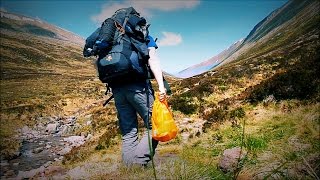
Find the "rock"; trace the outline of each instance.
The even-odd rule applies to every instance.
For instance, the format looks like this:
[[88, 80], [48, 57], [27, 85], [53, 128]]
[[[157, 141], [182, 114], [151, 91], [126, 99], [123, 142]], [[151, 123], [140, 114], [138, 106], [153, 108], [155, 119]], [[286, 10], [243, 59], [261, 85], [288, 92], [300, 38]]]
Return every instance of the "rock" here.
[[62, 151], [57, 152], [57, 154], [62, 156], [66, 154], [72, 150], [70, 147], [67, 147], [61, 150]]
[[35, 129], [39, 131], [41, 131], [45, 130], [45, 128], [43, 124], [41, 123], [39, 123], [36, 127]]
[[[183, 140], [185, 142], [189, 138], [199, 137], [203, 132], [203, 128], [206, 121], [205, 121], [201, 119], [184, 118], [180, 121], [179, 121], [178, 125], [180, 133], [183, 134]], [[188, 133], [186, 134], [183, 133]]]
[[21, 130], [22, 135], [23, 134], [27, 134], [30, 133], [31, 130], [28, 126], [24, 126]]
[[186, 143], [188, 141], [190, 134], [186, 132], [185, 132], [181, 134], [183, 144], [184, 143]]
[[19, 171], [17, 178], [18, 179], [23, 179], [27, 178], [28, 179], [33, 177], [38, 174], [40, 174], [44, 172], [45, 168], [46, 167], [42, 166], [41, 167], [37, 169], [33, 169], [29, 171]]
[[49, 161], [47, 162], [43, 165], [45, 168], [49, 167], [52, 163], [53, 162]]
[[87, 137], [88, 133], [89, 132], [81, 132], [81, 136], [86, 137]]
[[87, 126], [91, 125], [92, 121], [87, 121], [86, 124]]
[[183, 91], [183, 93], [187, 92], [191, 89], [189, 88], [184, 88]]
[[73, 131], [75, 131], [82, 128], [82, 127], [79, 123], [75, 123]]
[[85, 138], [82, 136], [71, 136], [67, 138], [64, 138], [64, 141], [72, 144], [70, 145], [72, 146], [79, 146], [85, 143]]
[[93, 136], [92, 134], [88, 134], [88, 137], [87, 135], [86, 140], [90, 140]]
[[5, 161], [1, 161], [0, 165], [1, 167], [5, 166], [9, 166], [9, 165], [8, 161], [4, 160]]
[[193, 134], [197, 137], [198, 137], [203, 133], [202, 128], [198, 128], [193, 130]]
[[52, 180], [57, 180], [66, 179], [70, 179], [70, 176], [64, 175], [60, 173], [59, 173], [56, 175], [52, 176]]
[[49, 133], [55, 133], [57, 129], [57, 124], [48, 124], [45, 131]]
[[92, 114], [88, 114], [90, 115], [86, 115], [84, 118], [84, 122], [88, 123], [86, 122], [91, 121], [92, 121]]
[[74, 116], [70, 116], [70, 117], [66, 119], [66, 123], [69, 123], [74, 124], [77, 118]]
[[[238, 164], [239, 158], [242, 159], [245, 157], [246, 153], [243, 149], [242, 152], [240, 147], [233, 147], [235, 148], [227, 149], [224, 151], [222, 156], [219, 162], [219, 167], [222, 171], [227, 172], [234, 172], [236, 169]], [[240, 153], [241, 153], [241, 157], [240, 158]]]
[[85, 168], [83, 167], [77, 166], [79, 167], [75, 167], [74, 169], [69, 170], [67, 174], [71, 177], [75, 179], [89, 179], [89, 175]]
[[71, 128], [67, 125], [63, 125], [62, 124], [61, 129], [60, 133], [61, 131], [61, 136], [65, 136], [69, 134], [69, 129]]
[[43, 147], [39, 147], [35, 149], [31, 152], [37, 154], [43, 151]]
[[[5, 176], [8, 177], [14, 177], [15, 175], [15, 174], [14, 170], [9, 170], [5, 172]], [[2, 179], [2, 178], [1, 177], [1, 179]]]
[[59, 166], [49, 166], [45, 171], [44, 173], [47, 175], [54, 174], [56, 174], [58, 172], [65, 172], [66, 170]]
[[263, 105], [266, 106], [270, 105], [271, 104], [275, 104], [276, 102], [276, 97], [275, 99], [274, 95], [270, 95], [263, 100]]
[[1, 167], [1, 172], [0, 170], [1, 174], [0, 173], [1, 176], [0, 178], [1, 180], [6, 178], [6, 174], [9, 170], [10, 172], [10, 167], [6, 166], [5, 167]]

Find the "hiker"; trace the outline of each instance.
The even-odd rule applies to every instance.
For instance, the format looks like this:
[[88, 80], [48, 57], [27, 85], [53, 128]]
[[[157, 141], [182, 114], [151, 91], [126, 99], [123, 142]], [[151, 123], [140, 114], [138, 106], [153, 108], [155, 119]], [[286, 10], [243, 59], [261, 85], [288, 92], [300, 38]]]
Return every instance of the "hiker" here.
[[[124, 162], [127, 164], [133, 163], [134, 164], [139, 164], [145, 166], [151, 159], [150, 155], [150, 151], [148, 141], [148, 133], [146, 130], [140, 142], [138, 140], [138, 124], [137, 117], [136, 113], [138, 113], [144, 121], [145, 126], [151, 130], [151, 125], [150, 120], [153, 101], [154, 101], [153, 92], [150, 81], [141, 80], [127, 84], [115, 85], [111, 88], [115, 99], [115, 103], [118, 114], [119, 123], [122, 134], [122, 154]], [[166, 93], [163, 82], [162, 73], [160, 66], [159, 60], [156, 54], [156, 45], [154, 41], [150, 37], [151, 41], [148, 43], [149, 55], [150, 57], [148, 62], [158, 84], [160, 93], [160, 98], [162, 101], [165, 97]], [[152, 139], [152, 147], [154, 153], [158, 142]], [[150, 93], [146, 93], [147, 90]], [[149, 107], [147, 106], [149, 103]]]
[[[111, 88], [115, 102], [119, 124], [122, 135], [122, 158], [124, 163], [129, 166], [135, 164], [145, 166], [151, 159], [159, 142], [151, 138], [151, 122], [150, 122], [152, 106], [154, 101], [154, 92], [152, 88], [151, 83], [145, 75], [149, 73], [122, 75], [132, 71], [139, 72], [141, 64], [144, 64], [156, 80], [159, 88], [159, 98], [162, 102], [166, 97], [166, 90], [164, 84], [162, 72], [159, 59], [156, 53], [157, 46], [155, 41], [148, 33], [148, 26], [144, 18], [141, 18], [139, 14], [131, 7], [117, 10], [111, 18], [106, 19], [102, 26], [95, 31], [92, 35], [87, 38], [83, 54], [86, 57], [93, 55], [99, 55], [97, 64], [99, 75], [99, 79]], [[144, 125], [149, 131], [145, 131], [140, 141], [138, 139], [138, 125], [137, 112], [144, 121]], [[130, 66], [130, 70], [121, 73], [117, 73], [128, 66]], [[123, 65], [119, 70], [111, 69]], [[109, 35], [113, 30], [116, 34]], [[119, 63], [114, 63], [115, 58]], [[111, 63], [112, 68], [108, 68]], [[149, 140], [153, 142], [150, 145]]]

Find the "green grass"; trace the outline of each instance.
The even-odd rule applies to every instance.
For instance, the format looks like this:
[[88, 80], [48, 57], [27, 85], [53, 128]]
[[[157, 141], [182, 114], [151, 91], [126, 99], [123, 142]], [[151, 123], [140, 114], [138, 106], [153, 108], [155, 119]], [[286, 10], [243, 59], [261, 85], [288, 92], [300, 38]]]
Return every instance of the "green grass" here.
[[[255, 106], [249, 104], [242, 108], [246, 109], [246, 116], [240, 119], [242, 126], [233, 126], [231, 122], [223, 122], [217, 129], [208, 131], [199, 138], [191, 139], [187, 144], [175, 143], [170, 143], [160, 144], [155, 158], [156, 170], [158, 179], [232, 179], [236, 176], [240, 179], [249, 179], [277, 177], [293, 179], [311, 179], [316, 176], [311, 172], [319, 170], [319, 164], [315, 155], [320, 155], [316, 143], [320, 140], [317, 133], [319, 129], [320, 104], [315, 104], [294, 106], [290, 112], [282, 112], [281, 106], [285, 102], [280, 102], [275, 105], [265, 108], [262, 103]], [[219, 160], [225, 149], [241, 146], [247, 154], [241, 162], [239, 166], [239, 171], [232, 173], [223, 173], [218, 167]], [[153, 179], [153, 170], [151, 166], [146, 169], [137, 167], [131, 168], [127, 168], [119, 164], [119, 168], [116, 172], [106, 173], [97, 173], [93, 177], [98, 179], [105, 177], [116, 177], [119, 179]], [[119, 155], [120, 143], [95, 152], [100, 152], [109, 151]], [[245, 128], [244, 141], [242, 141], [243, 135], [243, 121], [245, 120]], [[288, 173], [287, 169], [293, 170]], [[304, 136], [307, 132], [308, 136]]]

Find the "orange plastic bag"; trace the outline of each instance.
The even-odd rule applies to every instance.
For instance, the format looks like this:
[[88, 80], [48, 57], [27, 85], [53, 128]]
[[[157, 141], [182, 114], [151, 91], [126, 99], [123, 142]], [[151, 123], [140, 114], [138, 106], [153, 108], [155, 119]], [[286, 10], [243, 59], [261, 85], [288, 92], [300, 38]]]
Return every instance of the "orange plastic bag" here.
[[159, 99], [159, 94], [157, 91], [155, 95], [155, 100], [153, 105], [152, 116], [152, 135], [153, 139], [163, 142], [169, 141], [170, 140], [176, 137], [178, 130], [178, 129], [174, 121], [172, 113], [169, 108], [168, 105], [167, 101], [165, 100], [161, 103]]

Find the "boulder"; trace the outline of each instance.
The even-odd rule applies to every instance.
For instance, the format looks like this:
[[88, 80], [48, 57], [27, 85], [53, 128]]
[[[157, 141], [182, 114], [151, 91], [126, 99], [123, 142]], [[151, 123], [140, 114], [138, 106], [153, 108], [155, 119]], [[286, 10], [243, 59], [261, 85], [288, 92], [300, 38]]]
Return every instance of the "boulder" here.
[[21, 130], [22, 135], [23, 134], [27, 134], [31, 132], [31, 130], [28, 126], [24, 126]]
[[85, 137], [83, 136], [71, 136], [67, 138], [64, 138], [64, 141], [70, 143], [72, 147], [73, 146], [79, 146], [85, 143]]
[[39, 148], [34, 148], [36, 149], [32, 150], [32, 153], [37, 154], [43, 151], [44, 150], [43, 147], [37, 147]]
[[90, 140], [93, 136], [92, 134], [88, 134], [88, 137], [87, 135], [86, 140]]
[[219, 167], [222, 171], [227, 172], [234, 172], [237, 168], [239, 160], [240, 161], [245, 157], [246, 153], [243, 149], [241, 153], [241, 148], [239, 147], [233, 147], [235, 148], [227, 149], [223, 152], [223, 154], [219, 162]]
[[57, 129], [57, 124], [55, 123], [53, 124], [48, 124], [45, 131], [49, 133], [55, 133]]
[[66, 154], [72, 150], [70, 147], [67, 147], [61, 150], [62, 151], [57, 152], [57, 154], [62, 156]]
[[19, 171], [17, 178], [18, 179], [30, 179], [35, 176], [35, 175], [40, 174], [44, 172], [45, 168], [46, 167], [42, 166], [41, 167], [37, 169], [33, 169], [29, 171]]

